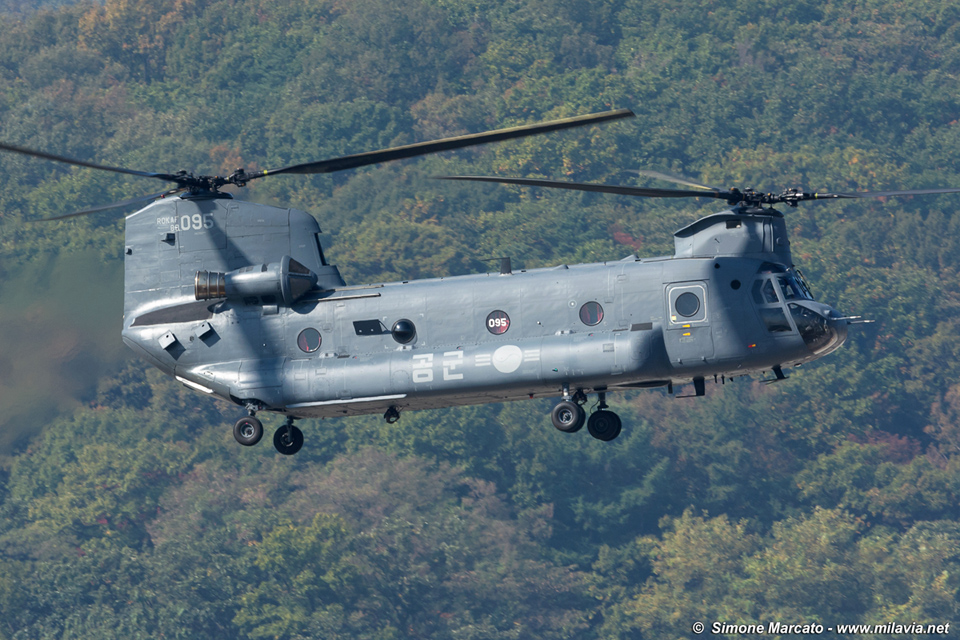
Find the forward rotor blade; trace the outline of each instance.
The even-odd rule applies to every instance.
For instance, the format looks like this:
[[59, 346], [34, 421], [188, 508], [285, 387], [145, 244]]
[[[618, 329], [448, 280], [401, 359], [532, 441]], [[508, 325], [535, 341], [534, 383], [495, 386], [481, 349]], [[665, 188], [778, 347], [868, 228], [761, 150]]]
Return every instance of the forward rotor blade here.
[[813, 199], [847, 199], [870, 198], [896, 196], [913, 195], [944, 194], [949, 193], [960, 193], [960, 188], [936, 188], [934, 189], [906, 190], [901, 190], [877, 192], [824, 193], [815, 193]]
[[646, 170], [630, 170], [629, 172], [644, 176], [693, 187], [700, 189], [720, 191], [719, 189], [693, 181], [692, 179], [675, 176], [659, 172]]
[[443, 176], [436, 179], [499, 183], [548, 188], [554, 188], [592, 192], [608, 193], [621, 195], [662, 198], [702, 197], [728, 200], [730, 195], [726, 192], [644, 188], [640, 187], [571, 182], [538, 179], [506, 178], [481, 176]]
[[171, 181], [175, 181], [174, 177], [168, 174], [140, 171], [117, 167], [113, 167], [48, 153], [17, 146], [4, 143], [0, 143], [0, 150], [4, 150], [25, 155], [68, 164], [118, 173]]
[[94, 213], [105, 210], [117, 208], [140, 203], [158, 198], [162, 196], [175, 194], [183, 190], [181, 189], [172, 189], [144, 196], [137, 197], [104, 205], [100, 205], [84, 209], [67, 214], [59, 216], [34, 220], [31, 222], [47, 222], [60, 220]]
[[328, 173], [396, 160], [517, 138], [610, 121], [625, 118], [634, 117], [634, 113], [628, 109], [617, 110], [562, 119], [538, 124], [521, 126], [480, 133], [442, 139], [313, 162], [290, 166], [248, 175], [248, 180], [276, 174], [309, 174]]

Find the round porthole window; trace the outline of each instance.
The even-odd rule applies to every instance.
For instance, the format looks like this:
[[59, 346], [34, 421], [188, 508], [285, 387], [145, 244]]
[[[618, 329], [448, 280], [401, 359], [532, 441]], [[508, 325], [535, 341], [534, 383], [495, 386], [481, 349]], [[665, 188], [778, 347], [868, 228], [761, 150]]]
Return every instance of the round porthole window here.
[[391, 330], [394, 339], [401, 344], [406, 344], [414, 340], [416, 336], [416, 329], [413, 322], [407, 319], [401, 319], [395, 322]]
[[321, 334], [315, 329], [311, 328], [307, 328], [300, 332], [297, 342], [299, 348], [306, 353], [312, 353], [318, 350], [321, 344], [322, 340]]
[[697, 314], [700, 308], [700, 300], [694, 293], [688, 292], [684, 292], [675, 300], [675, 308], [678, 314], [684, 317], [691, 317]]
[[603, 307], [598, 303], [594, 301], [583, 304], [579, 312], [579, 317], [584, 324], [590, 326], [594, 326], [600, 323], [603, 318]]
[[489, 332], [496, 335], [501, 335], [507, 332], [510, 326], [510, 319], [507, 313], [501, 310], [497, 310], [490, 313], [486, 319], [486, 326]]

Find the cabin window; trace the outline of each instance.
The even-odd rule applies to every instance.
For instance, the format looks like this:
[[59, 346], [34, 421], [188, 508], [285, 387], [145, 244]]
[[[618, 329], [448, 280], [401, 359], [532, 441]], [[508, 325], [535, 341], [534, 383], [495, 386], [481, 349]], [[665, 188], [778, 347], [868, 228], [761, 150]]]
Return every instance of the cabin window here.
[[501, 335], [507, 332], [510, 326], [510, 319], [508, 314], [500, 310], [495, 310], [486, 316], [486, 327], [489, 332], [495, 335]]
[[321, 334], [315, 328], [307, 328], [300, 332], [297, 342], [299, 348], [306, 353], [312, 353], [318, 350], [321, 344], [322, 340]]
[[579, 312], [579, 316], [584, 325], [590, 326], [594, 326], [598, 324], [602, 321], [604, 313], [601, 305], [594, 301], [583, 304]]
[[677, 313], [685, 318], [689, 318], [697, 314], [700, 308], [700, 299], [693, 293], [688, 291], [683, 293], [678, 296], [675, 302], [675, 308]]
[[708, 320], [707, 313], [708, 300], [706, 287], [702, 284], [693, 284], [679, 283], [674, 285], [670, 285], [667, 290], [667, 302], [670, 322], [676, 325], [691, 326], [691, 323], [705, 324]]

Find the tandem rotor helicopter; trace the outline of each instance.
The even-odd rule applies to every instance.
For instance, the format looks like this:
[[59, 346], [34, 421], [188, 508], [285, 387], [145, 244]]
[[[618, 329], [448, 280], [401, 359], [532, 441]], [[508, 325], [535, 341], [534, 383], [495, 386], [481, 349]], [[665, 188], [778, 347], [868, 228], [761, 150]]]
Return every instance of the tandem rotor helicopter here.
[[[232, 431], [240, 445], [255, 446], [264, 435], [257, 411], [284, 413], [287, 422], [274, 433], [274, 445], [281, 454], [296, 454], [304, 440], [293, 420], [379, 413], [391, 424], [405, 411], [560, 396], [550, 418], [559, 431], [575, 432], [585, 426], [597, 440], [611, 441], [621, 433], [621, 419], [605, 404], [607, 391], [672, 386], [693, 381], [695, 397], [704, 395], [705, 381], [771, 370], [779, 381], [784, 368], [821, 358], [843, 345], [849, 324], [863, 322], [815, 300], [791, 256], [783, 214], [771, 206], [814, 200], [960, 192], [952, 189], [851, 193], [809, 193], [791, 189], [778, 194], [718, 189], [648, 171], [647, 176], [679, 182], [693, 189], [665, 189], [477, 176], [450, 176], [446, 178], [663, 198], [693, 197], [723, 200], [729, 207], [676, 231], [674, 256], [515, 271], [505, 259], [499, 272], [413, 281], [347, 286], [336, 267], [325, 261], [317, 221], [304, 211], [239, 201], [219, 189], [271, 175], [324, 173], [631, 117], [631, 110], [619, 110], [399, 147], [252, 173], [239, 169], [228, 177], [147, 172], [107, 166], [1, 143], [2, 150], [79, 166], [173, 182], [175, 188], [50, 219], [55, 220], [152, 200], [125, 220], [123, 341], [141, 357], [195, 391], [229, 400], [247, 409]], [[588, 418], [583, 407], [590, 392], [598, 395], [597, 409]]]

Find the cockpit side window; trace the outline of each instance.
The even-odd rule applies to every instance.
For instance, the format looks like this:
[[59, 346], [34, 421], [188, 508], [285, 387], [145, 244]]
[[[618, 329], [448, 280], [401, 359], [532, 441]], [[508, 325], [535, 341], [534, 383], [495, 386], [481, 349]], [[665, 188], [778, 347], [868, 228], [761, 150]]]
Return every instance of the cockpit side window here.
[[784, 299], [788, 301], [799, 299], [803, 299], [812, 300], [813, 298], [801, 275], [797, 273], [792, 272], [785, 275], [777, 277]]
[[780, 265], [768, 262], [763, 262], [757, 272], [759, 274], [780, 273], [784, 273], [788, 270], [786, 268]]
[[781, 290], [784, 296], [784, 299], [788, 301], [797, 299], [803, 297], [793, 279], [785, 276], [780, 276], [778, 279]]
[[802, 272], [798, 269], [794, 269], [795, 280], [805, 299], [814, 300], [814, 297], [810, 288]]
[[754, 300], [758, 304], [775, 304], [780, 303], [774, 286], [772, 280], [768, 279], [764, 279], [755, 281], [752, 292]]
[[320, 233], [314, 234], [316, 246], [319, 254], [320, 264], [326, 266], [327, 264], [323, 251], [321, 242], [320, 237]]
[[770, 307], [763, 307], [759, 309], [761, 317], [769, 332], [774, 333], [792, 332], [792, 329], [781, 307]]
[[[775, 278], [787, 282], [786, 276], [768, 276], [760, 278], [754, 282], [752, 289], [752, 296], [756, 304], [759, 315], [765, 326], [770, 333], [788, 333], [794, 331], [785, 313], [779, 296], [777, 292], [778, 287], [774, 282]], [[781, 282], [782, 289], [785, 299], [792, 299], [798, 296], [795, 288]]]

